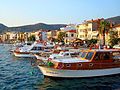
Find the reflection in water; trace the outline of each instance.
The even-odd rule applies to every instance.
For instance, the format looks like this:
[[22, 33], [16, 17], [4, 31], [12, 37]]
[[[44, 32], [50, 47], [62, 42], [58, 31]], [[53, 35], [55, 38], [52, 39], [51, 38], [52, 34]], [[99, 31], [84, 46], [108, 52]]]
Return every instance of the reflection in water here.
[[102, 77], [89, 78], [85, 78], [71, 79], [67, 79], [61, 78], [63, 79], [57, 78], [44, 77], [44, 79], [42, 83], [38, 86], [39, 90], [107, 90], [120, 89], [120, 75], [116, 75], [112, 76]]

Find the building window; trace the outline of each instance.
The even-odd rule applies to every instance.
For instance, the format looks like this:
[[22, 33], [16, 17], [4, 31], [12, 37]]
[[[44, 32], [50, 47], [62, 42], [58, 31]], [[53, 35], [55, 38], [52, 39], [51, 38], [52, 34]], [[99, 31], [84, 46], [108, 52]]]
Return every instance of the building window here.
[[84, 35], [80, 35], [80, 38], [84, 38]]
[[68, 37], [68, 34], [66, 34], [66, 37]]
[[66, 44], [68, 42], [66, 38]]
[[88, 28], [88, 31], [91, 31], [91, 28]]
[[66, 67], [71, 67], [71, 64], [66, 64]]
[[71, 34], [71, 37], [74, 37], [74, 34]]

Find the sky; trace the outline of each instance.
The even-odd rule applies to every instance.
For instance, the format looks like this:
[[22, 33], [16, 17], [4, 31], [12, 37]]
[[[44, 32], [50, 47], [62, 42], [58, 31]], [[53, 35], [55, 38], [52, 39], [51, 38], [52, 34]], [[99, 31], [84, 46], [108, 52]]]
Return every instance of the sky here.
[[100, 18], [107, 18], [116, 16], [120, 16], [120, 0], [0, 0], [0, 23], [1, 23], [9, 27], [26, 25], [39, 23], [54, 24], [78, 24], [84, 21], [84, 20], [88, 20]]

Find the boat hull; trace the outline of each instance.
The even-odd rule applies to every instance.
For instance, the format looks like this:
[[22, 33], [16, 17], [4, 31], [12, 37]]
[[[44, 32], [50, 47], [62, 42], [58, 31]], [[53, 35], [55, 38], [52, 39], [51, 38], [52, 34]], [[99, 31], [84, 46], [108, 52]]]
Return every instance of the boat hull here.
[[34, 58], [35, 56], [29, 53], [25, 53], [27, 54], [23, 53], [25, 54], [19, 53], [14, 52], [14, 54], [16, 57], [27, 58]]
[[90, 77], [103, 76], [110, 75], [119, 74], [120, 72], [120, 68], [114, 68], [106, 69], [102, 69], [88, 70], [68, 70], [56, 69], [48, 67], [42, 66], [38, 66], [41, 71], [43, 74], [43, 75], [51, 77], [55, 77], [70, 78], [75, 78]]

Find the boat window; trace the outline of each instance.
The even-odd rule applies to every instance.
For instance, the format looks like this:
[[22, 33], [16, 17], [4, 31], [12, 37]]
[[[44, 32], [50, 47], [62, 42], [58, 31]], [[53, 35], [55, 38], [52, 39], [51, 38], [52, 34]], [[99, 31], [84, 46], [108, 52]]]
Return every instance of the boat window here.
[[93, 56], [94, 52], [88, 52], [88, 53], [85, 58], [86, 59], [91, 60], [92, 56]]
[[86, 56], [87, 52], [83, 52], [81, 55], [81, 58], [84, 58]]
[[53, 49], [53, 47], [45, 47], [45, 49]]
[[49, 47], [45, 47], [45, 49], [51, 49]]
[[110, 58], [109, 54], [110, 55], [109, 53], [104, 53], [103, 56], [104, 61], [105, 60], [109, 60]]
[[70, 53], [71, 56], [75, 56], [79, 55], [79, 53]]
[[113, 56], [120, 55], [120, 52], [113, 52]]
[[80, 63], [76, 65], [79, 67], [82, 67], [82, 64]]
[[27, 43], [27, 45], [31, 45], [33, 43]]
[[83, 52], [80, 52], [79, 54], [80, 58]]
[[42, 50], [42, 47], [38, 47], [37, 50]]
[[37, 47], [34, 47], [30, 50], [37, 50]]
[[113, 59], [118, 60], [120, 59], [120, 52], [114, 52], [112, 53], [113, 55], [112, 54]]
[[71, 64], [66, 64], [66, 67], [71, 67]]
[[67, 53], [63, 56], [69, 56], [69, 53]]
[[101, 58], [100, 57], [100, 53], [96, 53], [95, 58], [95, 60], [100, 60]]

